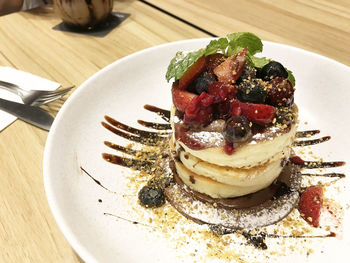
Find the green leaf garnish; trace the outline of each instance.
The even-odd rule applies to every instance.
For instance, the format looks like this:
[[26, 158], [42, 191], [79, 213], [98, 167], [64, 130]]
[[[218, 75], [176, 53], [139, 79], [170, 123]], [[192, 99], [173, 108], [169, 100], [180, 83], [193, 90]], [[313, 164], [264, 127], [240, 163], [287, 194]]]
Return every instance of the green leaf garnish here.
[[[260, 39], [255, 35], [251, 33], [247, 32], [237, 32], [239, 33], [235, 33], [227, 35], [227, 37], [229, 40], [229, 45], [234, 53], [238, 52], [242, 49], [246, 47], [250, 55], [252, 56], [257, 53], [262, 52], [263, 46], [263, 45]], [[232, 52], [231, 54], [227, 54], [228, 56], [232, 56]]]
[[286, 69], [288, 73], [288, 79], [292, 84], [294, 88], [295, 84], [295, 78], [293, 74], [292, 75], [292, 71], [291, 71], [287, 69]]
[[205, 49], [200, 49], [200, 50], [192, 52], [191, 52], [186, 55], [182, 52], [177, 52], [175, 56], [171, 61], [168, 67], [167, 73], [166, 74], [166, 78], [169, 83], [170, 79], [174, 77], [176, 81], [177, 80], [181, 78], [181, 77], [187, 69], [197, 61], [200, 57], [204, 55], [205, 51]]
[[251, 57], [252, 61], [254, 67], [261, 68], [270, 62], [272, 60], [265, 58], [267, 57], [257, 57], [253, 56]]
[[209, 43], [205, 49], [205, 51], [204, 55], [208, 56], [209, 55], [214, 54], [219, 52], [224, 53], [229, 43], [227, 39], [225, 38], [220, 38], [216, 40], [213, 40]]
[[[262, 52], [263, 48], [262, 40], [255, 35], [251, 33], [247, 32], [238, 32], [236, 33], [229, 34], [225, 37], [213, 40], [203, 49], [199, 49], [199, 50], [188, 53], [186, 55], [182, 52], [177, 52], [174, 58], [171, 60], [167, 70], [166, 77], [168, 82], [173, 78], [176, 80], [180, 79], [187, 69], [193, 65], [200, 57], [204, 55], [206, 56], [217, 53], [222, 53], [228, 56], [240, 52], [242, 49], [247, 48], [247, 64], [257, 68], [261, 68], [272, 60], [264, 57], [255, 57], [254, 55], [257, 53]], [[291, 71], [287, 70], [288, 72], [288, 78], [294, 86], [295, 84], [295, 79]]]

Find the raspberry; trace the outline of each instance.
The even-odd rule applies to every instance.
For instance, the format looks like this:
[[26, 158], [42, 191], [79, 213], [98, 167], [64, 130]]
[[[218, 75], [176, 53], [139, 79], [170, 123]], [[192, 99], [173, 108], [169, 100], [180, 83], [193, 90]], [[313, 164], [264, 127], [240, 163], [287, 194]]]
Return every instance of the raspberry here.
[[272, 79], [269, 83], [270, 89], [269, 87], [268, 92], [267, 103], [274, 106], [288, 106], [293, 104], [294, 100], [294, 89], [290, 81], [286, 79], [279, 77]]
[[214, 103], [217, 103], [232, 99], [236, 97], [236, 90], [234, 86], [223, 82], [214, 82], [209, 86], [208, 93], [213, 96], [214, 100]]
[[189, 124], [199, 124], [206, 125], [210, 123], [212, 119], [213, 115], [213, 110], [211, 105], [213, 104], [213, 97], [205, 92], [202, 92], [201, 95], [194, 97], [190, 102], [185, 111], [184, 119], [184, 123]]

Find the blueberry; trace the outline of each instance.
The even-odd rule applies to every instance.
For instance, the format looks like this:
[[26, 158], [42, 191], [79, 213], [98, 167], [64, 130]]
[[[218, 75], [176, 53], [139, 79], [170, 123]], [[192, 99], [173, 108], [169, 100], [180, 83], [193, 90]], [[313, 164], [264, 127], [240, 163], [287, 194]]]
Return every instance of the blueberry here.
[[165, 197], [163, 191], [160, 187], [146, 185], [139, 191], [138, 195], [141, 205], [146, 207], [149, 208], [162, 206], [165, 202]]
[[287, 71], [281, 63], [275, 61], [271, 61], [263, 67], [258, 71], [258, 77], [266, 81], [276, 77], [281, 77], [287, 79], [288, 77], [288, 73]]
[[226, 122], [224, 132], [224, 136], [227, 142], [232, 143], [239, 143], [247, 141], [251, 136], [251, 129], [250, 129], [248, 120], [243, 116], [231, 116]]
[[254, 80], [246, 80], [242, 81], [237, 90], [237, 98], [241, 101], [246, 102], [257, 103], [261, 103], [261, 104], [265, 102], [267, 96], [267, 92], [265, 86], [264, 88], [263, 83], [262, 81], [257, 79], [252, 79]]
[[194, 82], [194, 87], [195, 91], [197, 94], [201, 94], [203, 92], [207, 92], [210, 85], [211, 84], [215, 81], [215, 76], [211, 73], [208, 72], [204, 72], [200, 74]]

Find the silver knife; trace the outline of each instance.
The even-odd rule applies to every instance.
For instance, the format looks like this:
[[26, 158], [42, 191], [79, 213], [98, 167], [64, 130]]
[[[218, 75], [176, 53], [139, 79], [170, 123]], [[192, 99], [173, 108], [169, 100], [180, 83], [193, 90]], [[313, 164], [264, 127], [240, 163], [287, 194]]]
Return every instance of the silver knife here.
[[45, 111], [38, 107], [30, 106], [28, 105], [2, 99], [0, 97], [0, 109], [13, 115], [26, 122], [36, 126], [45, 130], [49, 130], [51, 126], [54, 119], [52, 116]]

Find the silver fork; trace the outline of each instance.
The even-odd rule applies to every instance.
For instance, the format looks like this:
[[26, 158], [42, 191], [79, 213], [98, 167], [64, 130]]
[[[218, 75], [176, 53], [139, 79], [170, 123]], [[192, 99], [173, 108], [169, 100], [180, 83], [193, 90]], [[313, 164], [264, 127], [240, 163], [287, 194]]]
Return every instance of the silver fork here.
[[0, 88], [2, 88], [16, 94], [21, 97], [23, 103], [29, 105], [34, 106], [38, 106], [43, 105], [58, 99], [64, 96], [67, 92], [71, 90], [74, 86], [65, 89], [49, 91], [47, 90], [25, 90], [19, 87], [18, 85], [4, 81], [0, 81]]

